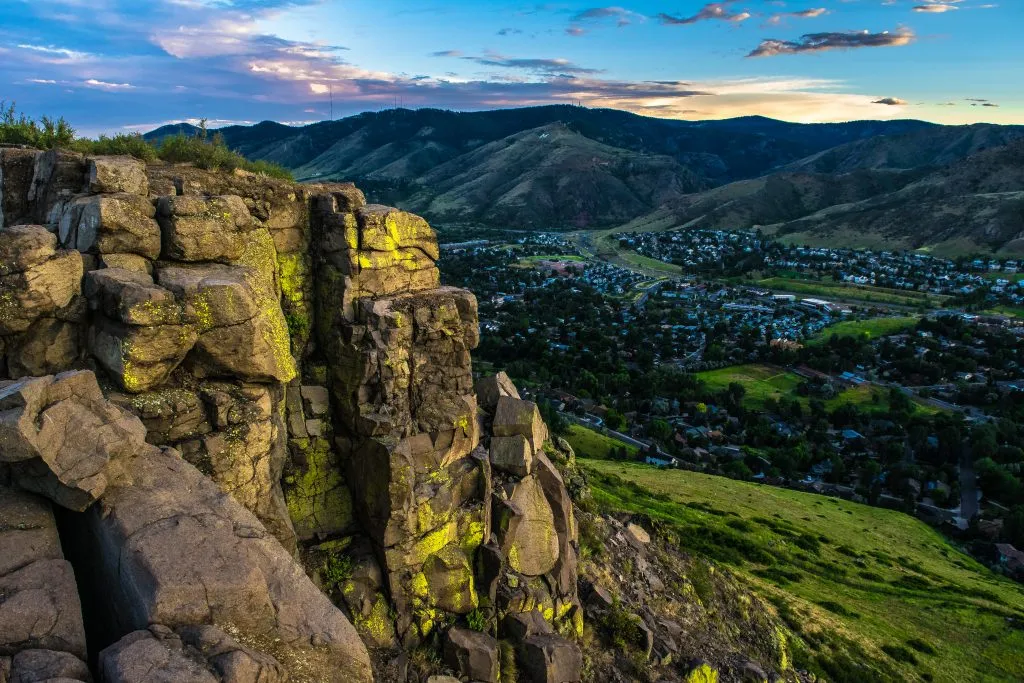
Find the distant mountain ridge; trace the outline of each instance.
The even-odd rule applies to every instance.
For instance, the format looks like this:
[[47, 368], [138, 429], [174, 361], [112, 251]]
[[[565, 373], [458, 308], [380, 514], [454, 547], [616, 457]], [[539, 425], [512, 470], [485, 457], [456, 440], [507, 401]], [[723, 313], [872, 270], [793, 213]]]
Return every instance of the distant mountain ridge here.
[[[715, 121], [685, 121], [649, 118], [622, 111], [557, 105], [464, 113], [432, 109], [383, 111], [296, 127], [271, 122], [218, 129], [229, 146], [252, 159], [272, 161], [291, 169], [299, 180], [350, 180], [359, 183], [373, 201], [391, 203], [424, 214], [429, 220], [546, 230], [613, 227], [666, 207], [684, 220], [736, 228], [803, 220], [833, 206], [853, 204], [893, 193], [938, 169], [1024, 137], [1024, 126], [945, 126], [914, 120], [797, 124], [755, 116]], [[146, 134], [148, 140], [199, 130], [187, 124], [174, 124]], [[813, 221], [797, 232], [818, 230]], [[899, 195], [916, 202], [918, 193]], [[989, 239], [984, 247], [1001, 247]]]

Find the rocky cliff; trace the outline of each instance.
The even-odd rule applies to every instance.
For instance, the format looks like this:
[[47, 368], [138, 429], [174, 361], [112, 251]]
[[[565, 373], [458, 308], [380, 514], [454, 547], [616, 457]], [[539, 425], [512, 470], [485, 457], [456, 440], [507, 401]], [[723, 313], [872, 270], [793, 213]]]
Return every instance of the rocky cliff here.
[[558, 683], [580, 680], [583, 615], [577, 593], [577, 532], [572, 505], [556, 463], [562, 456], [536, 410], [503, 375], [474, 380], [470, 354], [478, 341], [476, 301], [470, 292], [439, 285], [437, 238], [424, 219], [366, 201], [351, 184], [299, 185], [244, 173], [216, 174], [186, 166], [146, 165], [134, 159], [0, 148], [0, 681], [349, 681], [406, 680], [412, 650], [437, 652], [449, 669], [473, 680], [497, 682], [503, 667], [517, 666], [521, 679]]

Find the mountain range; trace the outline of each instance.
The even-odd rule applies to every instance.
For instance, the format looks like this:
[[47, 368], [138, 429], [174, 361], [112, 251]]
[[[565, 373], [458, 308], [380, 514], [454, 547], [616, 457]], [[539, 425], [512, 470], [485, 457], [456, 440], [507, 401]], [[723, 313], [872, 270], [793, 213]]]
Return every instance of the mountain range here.
[[[1024, 153], [1024, 126], [944, 126], [912, 120], [800, 124], [755, 117], [699, 122], [649, 118], [617, 110], [560, 105], [464, 113], [431, 109], [394, 109], [296, 127], [271, 122], [218, 129], [228, 145], [251, 159], [273, 161], [291, 170], [298, 180], [351, 180], [360, 184], [371, 199], [421, 213], [431, 221], [542, 230], [610, 228], [651, 215], [663, 218], [657, 224], [728, 228], [760, 227], [791, 240], [899, 248], [932, 248], [941, 252], [996, 251], [1015, 253], [1024, 249]], [[199, 130], [185, 123], [157, 129], [146, 136], [150, 140]]]

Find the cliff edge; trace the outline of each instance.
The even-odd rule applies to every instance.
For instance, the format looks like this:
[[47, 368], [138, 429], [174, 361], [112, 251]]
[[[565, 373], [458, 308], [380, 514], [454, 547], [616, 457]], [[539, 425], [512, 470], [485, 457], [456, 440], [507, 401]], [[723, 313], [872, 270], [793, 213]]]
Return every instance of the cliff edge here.
[[392, 208], [368, 204], [352, 184], [300, 185], [237, 171], [231, 175], [119, 157], [90, 157], [58, 151], [0, 148], [0, 680], [157, 681], [404, 681], [402, 653], [427, 645], [464, 678], [498, 683], [502, 667], [516, 666], [522, 680], [564, 683], [581, 680], [583, 613], [577, 593], [578, 540], [572, 504], [555, 461], [564, 456], [551, 442], [536, 405], [522, 399], [504, 374], [474, 381], [470, 353], [479, 340], [476, 300], [470, 292], [440, 285], [437, 238], [424, 219]]

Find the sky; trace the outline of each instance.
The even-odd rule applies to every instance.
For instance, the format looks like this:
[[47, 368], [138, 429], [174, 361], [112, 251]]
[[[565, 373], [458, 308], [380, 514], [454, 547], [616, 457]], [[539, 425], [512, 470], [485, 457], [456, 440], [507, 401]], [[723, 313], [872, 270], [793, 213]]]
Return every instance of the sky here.
[[618, 6], [575, 1], [545, 4], [499, 0], [0, 0], [0, 98], [31, 116], [63, 116], [83, 135], [148, 130], [168, 122], [206, 118], [212, 126], [273, 120], [296, 125], [395, 106], [473, 110], [573, 102], [592, 107], [611, 107], [655, 117], [703, 120], [756, 114], [797, 122], [914, 118], [944, 123], [1024, 123], [1023, 0], [738, 0], [710, 3], [618, 0]]

